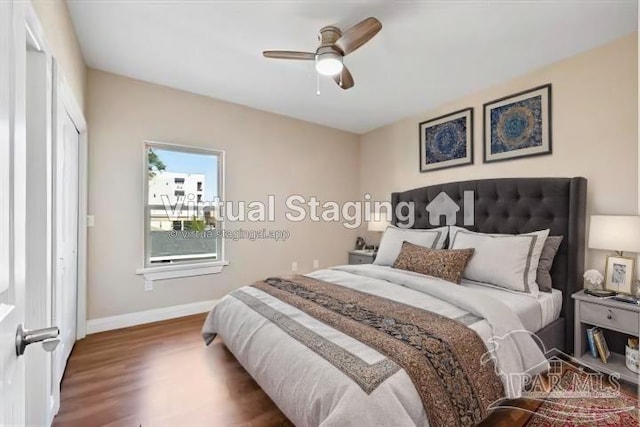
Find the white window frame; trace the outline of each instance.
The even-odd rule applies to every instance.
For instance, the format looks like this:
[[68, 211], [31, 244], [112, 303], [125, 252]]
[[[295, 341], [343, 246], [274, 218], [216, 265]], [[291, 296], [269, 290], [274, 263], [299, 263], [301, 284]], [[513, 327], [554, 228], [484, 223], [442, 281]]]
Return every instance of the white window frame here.
[[[217, 155], [219, 159], [218, 168], [218, 196], [223, 202], [225, 198], [225, 151], [216, 149], [147, 140], [142, 143], [143, 159], [143, 165], [142, 169], [143, 177], [143, 251], [142, 268], [136, 269], [136, 274], [144, 276], [145, 281], [161, 280], [204, 275], [220, 273], [229, 263], [226, 259], [225, 244], [225, 238], [220, 238], [218, 250], [218, 259], [214, 261], [199, 261], [191, 260], [187, 262], [168, 265], [148, 266], [147, 261], [149, 257], [149, 212], [147, 208], [148, 200], [148, 166], [147, 151], [148, 147], [197, 154]], [[216, 224], [217, 228], [224, 234], [225, 224], [223, 220]]]

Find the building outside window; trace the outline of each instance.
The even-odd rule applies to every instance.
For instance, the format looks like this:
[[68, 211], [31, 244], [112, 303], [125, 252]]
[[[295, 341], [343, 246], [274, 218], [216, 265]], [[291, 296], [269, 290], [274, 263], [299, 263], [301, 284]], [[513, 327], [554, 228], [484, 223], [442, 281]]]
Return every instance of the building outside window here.
[[223, 171], [222, 151], [148, 142], [145, 144], [146, 162], [145, 213], [145, 266], [149, 267], [169, 264], [217, 261], [222, 259], [222, 243], [218, 231], [222, 224], [217, 224], [213, 201], [222, 195]]

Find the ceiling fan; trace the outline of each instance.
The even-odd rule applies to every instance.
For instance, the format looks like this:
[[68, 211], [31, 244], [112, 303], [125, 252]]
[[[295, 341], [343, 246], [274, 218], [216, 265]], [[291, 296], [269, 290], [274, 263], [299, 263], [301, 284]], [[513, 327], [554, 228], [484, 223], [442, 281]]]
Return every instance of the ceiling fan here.
[[314, 53], [308, 52], [270, 50], [262, 52], [264, 56], [268, 58], [298, 60], [314, 60], [316, 70], [319, 74], [332, 77], [337, 84], [345, 90], [354, 86], [353, 77], [343, 62], [343, 58], [356, 50], [375, 36], [382, 28], [381, 22], [372, 16], [343, 32], [335, 26], [326, 26], [321, 29], [318, 38], [321, 44]]

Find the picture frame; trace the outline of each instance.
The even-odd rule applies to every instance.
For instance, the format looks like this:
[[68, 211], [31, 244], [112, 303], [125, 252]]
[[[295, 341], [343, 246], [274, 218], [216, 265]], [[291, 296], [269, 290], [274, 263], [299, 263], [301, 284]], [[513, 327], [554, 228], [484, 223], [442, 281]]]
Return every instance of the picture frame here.
[[419, 150], [420, 172], [424, 172], [465, 165], [473, 164], [473, 108], [470, 107], [419, 123]]
[[619, 256], [607, 256], [605, 271], [605, 289], [619, 293], [631, 295], [634, 293], [633, 287], [635, 280], [635, 259], [631, 257]]
[[550, 83], [491, 101], [483, 104], [483, 162], [487, 163], [535, 156], [552, 154], [552, 87]]

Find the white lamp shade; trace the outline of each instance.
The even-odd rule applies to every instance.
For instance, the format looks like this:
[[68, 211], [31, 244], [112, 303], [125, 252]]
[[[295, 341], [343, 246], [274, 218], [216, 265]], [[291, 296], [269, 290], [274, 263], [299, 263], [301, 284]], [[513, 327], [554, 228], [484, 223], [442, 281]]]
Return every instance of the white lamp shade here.
[[367, 228], [369, 231], [384, 232], [388, 226], [389, 225], [389, 221], [385, 218], [383, 217], [379, 217], [381, 218], [371, 218], [371, 219], [367, 224]]
[[627, 252], [640, 252], [640, 216], [591, 215], [589, 239], [588, 246], [593, 249], [598, 249]]

